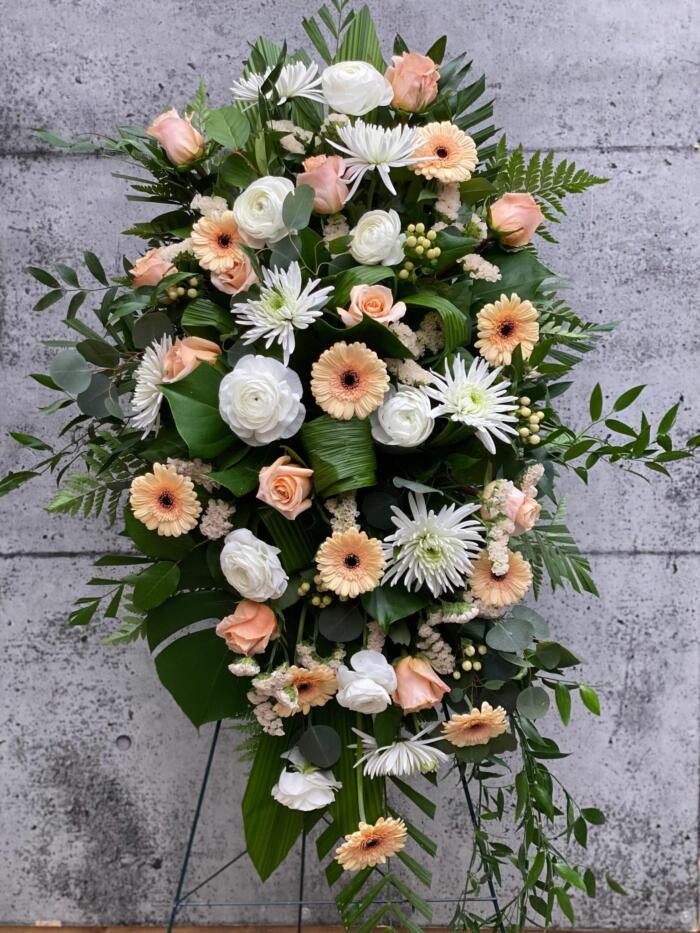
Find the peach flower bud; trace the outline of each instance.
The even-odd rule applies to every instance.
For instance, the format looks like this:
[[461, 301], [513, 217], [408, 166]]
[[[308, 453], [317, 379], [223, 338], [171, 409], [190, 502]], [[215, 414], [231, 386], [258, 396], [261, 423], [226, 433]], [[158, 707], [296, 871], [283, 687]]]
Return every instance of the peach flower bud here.
[[405, 52], [399, 56], [392, 56], [393, 66], [386, 70], [386, 77], [392, 86], [394, 94], [391, 104], [396, 109], [412, 112], [418, 112], [434, 101], [438, 92], [439, 67], [430, 57], [414, 52]]
[[506, 193], [490, 206], [490, 225], [497, 235], [501, 243], [507, 246], [517, 247], [526, 245], [530, 242], [537, 228], [544, 221], [544, 216], [539, 206], [532, 195], [528, 193]]
[[394, 666], [397, 679], [397, 687], [392, 696], [392, 700], [403, 708], [405, 714], [435, 707], [450, 689], [437, 675], [430, 664], [424, 657], [417, 657], [403, 657]]
[[155, 286], [166, 276], [177, 272], [176, 266], [162, 258], [159, 247], [149, 250], [137, 260], [133, 267], [129, 270], [132, 277], [132, 285], [136, 288], [142, 286]]
[[177, 110], [173, 108], [155, 118], [146, 131], [150, 135], [156, 138], [165, 151], [170, 161], [177, 166], [183, 166], [202, 156], [204, 152], [204, 140], [201, 134], [192, 126], [192, 116], [180, 117]]
[[164, 362], [164, 369], [167, 375], [166, 382], [174, 382], [183, 379], [188, 375], [202, 362], [213, 364], [222, 352], [221, 348], [214, 342], [202, 338], [189, 336], [183, 340], [177, 339], [165, 355]]
[[230, 650], [248, 656], [261, 653], [265, 651], [271, 638], [277, 637], [277, 624], [275, 615], [271, 608], [265, 604], [246, 599], [242, 599], [237, 605], [233, 614], [224, 618], [216, 627], [216, 634], [223, 638]]
[[363, 313], [386, 325], [400, 320], [406, 312], [406, 305], [402, 302], [395, 302], [391, 291], [387, 286], [360, 284], [352, 287], [350, 294], [350, 304], [347, 310], [342, 308], [337, 309], [339, 315], [346, 326], [350, 327], [358, 323], [362, 320]]
[[254, 269], [249, 255], [242, 249], [231, 249], [230, 255], [233, 259], [233, 265], [228, 269], [218, 273], [211, 273], [211, 281], [215, 288], [228, 295], [235, 295], [250, 288], [253, 284], [257, 283], [259, 279]]
[[320, 155], [307, 158], [303, 163], [305, 171], [297, 175], [296, 182], [297, 186], [308, 185], [314, 189], [315, 193], [313, 208], [318, 214], [333, 214], [340, 211], [348, 195], [349, 190], [347, 184], [341, 177], [345, 169], [344, 159], [339, 156], [332, 156]]
[[274, 508], [291, 521], [312, 505], [309, 496], [311, 492], [313, 470], [293, 465], [289, 456], [281, 456], [270, 466], [261, 468], [259, 475], [259, 489], [256, 497]]

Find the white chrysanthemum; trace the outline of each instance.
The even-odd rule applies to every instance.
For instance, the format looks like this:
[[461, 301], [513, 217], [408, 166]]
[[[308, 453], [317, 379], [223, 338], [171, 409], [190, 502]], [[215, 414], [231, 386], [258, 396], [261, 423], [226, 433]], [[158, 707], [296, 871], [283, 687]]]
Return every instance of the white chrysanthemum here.
[[143, 432], [143, 437], [158, 429], [160, 416], [160, 408], [163, 396], [158, 386], [167, 378], [165, 367], [165, 358], [172, 345], [172, 338], [166, 334], [159, 340], [153, 342], [144, 352], [142, 360], [134, 374], [135, 386], [131, 401], [132, 408], [136, 413], [132, 419], [133, 427]]
[[422, 142], [418, 129], [402, 125], [390, 128], [367, 123], [359, 118], [354, 124], [338, 128], [338, 135], [344, 145], [329, 140], [333, 146], [345, 154], [346, 173], [344, 178], [353, 183], [348, 198], [352, 197], [361, 181], [367, 171], [378, 171], [384, 183], [392, 194], [396, 194], [390, 175], [390, 169], [411, 165], [419, 161], [413, 154]]
[[479, 439], [490, 453], [495, 454], [494, 437], [507, 443], [509, 434], [515, 435], [515, 431], [511, 424], [517, 420], [513, 413], [517, 405], [517, 398], [506, 394], [511, 382], [505, 380], [494, 384], [502, 368], [490, 369], [486, 360], [476, 358], [467, 372], [464, 358], [454, 358], [451, 371], [450, 364], [446, 362], [444, 376], [432, 371], [432, 386], [426, 389], [427, 393], [440, 404], [432, 412], [435, 417], [445, 416], [474, 428]]
[[417, 589], [426, 585], [435, 597], [455, 587], [464, 585], [464, 579], [483, 544], [479, 522], [467, 518], [479, 507], [475, 505], [443, 506], [438, 513], [427, 509], [425, 497], [421, 494], [408, 493], [410, 516], [392, 505], [392, 520], [397, 530], [384, 539], [383, 545], [387, 566], [384, 583], [403, 581], [408, 589]]
[[434, 722], [430, 724], [418, 733], [405, 739], [400, 739], [387, 746], [378, 747], [374, 737], [353, 728], [354, 733], [362, 740], [364, 755], [356, 762], [355, 767], [363, 765], [363, 775], [371, 779], [380, 776], [402, 777], [435, 771], [440, 765], [448, 760], [449, 756], [432, 745], [440, 740], [440, 736], [426, 740], [422, 737], [434, 728]]
[[[321, 81], [316, 63], [306, 66], [303, 62], [286, 63], [282, 68], [274, 86], [281, 105], [291, 99], [301, 97], [322, 103], [324, 99], [320, 87]], [[234, 99], [251, 103], [257, 103], [262, 86], [272, 70], [268, 69], [264, 74], [252, 73], [246, 77], [242, 77], [234, 83], [231, 89]], [[265, 97], [270, 97], [272, 93], [268, 92]]]
[[295, 348], [295, 330], [307, 329], [322, 312], [322, 308], [333, 291], [333, 287], [316, 288], [320, 281], [315, 278], [302, 287], [302, 276], [299, 264], [293, 261], [287, 269], [264, 269], [260, 297], [241, 304], [234, 304], [231, 309], [239, 324], [250, 329], [242, 338], [243, 344], [251, 344], [261, 337], [268, 349], [275, 341], [282, 346], [285, 366]]

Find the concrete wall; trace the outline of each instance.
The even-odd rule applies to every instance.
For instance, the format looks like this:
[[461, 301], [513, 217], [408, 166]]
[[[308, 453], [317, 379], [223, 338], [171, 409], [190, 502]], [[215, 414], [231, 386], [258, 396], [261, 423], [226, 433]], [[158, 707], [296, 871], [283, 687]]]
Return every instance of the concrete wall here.
[[[573, 204], [558, 248], [546, 250], [554, 267], [572, 283], [572, 302], [590, 317], [621, 320], [620, 330], [579, 375], [583, 397], [599, 379], [610, 394], [641, 381], [650, 384], [648, 408], [657, 417], [682, 393], [681, 433], [693, 433], [692, 403], [698, 392], [697, 298], [700, 282], [696, 232], [699, 204], [697, 5], [693, 1], [517, 0], [427, 3], [374, 0], [375, 12], [387, 43], [397, 22], [410, 46], [420, 48], [449, 25], [452, 51], [467, 47], [497, 96], [497, 122], [529, 149], [551, 146], [613, 180]], [[1, 503], [2, 552], [0, 681], [2, 810], [0, 922], [139, 923], [165, 919], [211, 730], [196, 734], [158, 684], [145, 648], [105, 649], [98, 644], [107, 627], [71, 631], [65, 624], [68, 608], [91, 573], [91, 558], [118, 543], [112, 531], [43, 513], [51, 485], [40, 481]], [[599, 469], [589, 491], [571, 483], [571, 525], [592, 561], [603, 598], [544, 597], [555, 632], [579, 649], [605, 701], [601, 720], [579, 713], [561, 742], [576, 755], [557, 769], [585, 803], [598, 803], [609, 813], [609, 826], [593, 835], [591, 861], [606, 867], [630, 889], [630, 898], [577, 899], [581, 927], [692, 930], [697, 921], [698, 740], [698, 672], [695, 622], [699, 578], [697, 468], [683, 463], [672, 479], [648, 484], [622, 473]], [[24, 374], [43, 369], [50, 354], [37, 338], [63, 334], [58, 313], [30, 311], [41, 289], [20, 271], [27, 262], [73, 261], [88, 246], [115, 272], [126, 241], [118, 234], [142, 211], [124, 200], [124, 188], [101, 158], [63, 156], [36, 143], [30, 127], [48, 126], [65, 133], [108, 132], [114, 123], [142, 120], [189, 97], [200, 73], [207, 75], [215, 100], [224, 102], [249, 42], [260, 32], [301, 42], [300, 18], [310, 10], [306, 0], [121, 0], [25, 0], [6, 4], [0, 23], [3, 53], [0, 155], [5, 196], [2, 254], [2, 426], [50, 436], [33, 411], [48, 395]], [[241, 847], [240, 797], [246, 772], [235, 756], [236, 737], [223, 736], [196, 852], [199, 871], [206, 874]], [[453, 893], [464, 859], [465, 819], [450, 778], [443, 791], [439, 896]], [[296, 887], [296, 866], [291, 860], [260, 893], [248, 866], [235, 870], [214, 886], [212, 900], [285, 900]], [[187, 917], [212, 922], [289, 919], [290, 911], [243, 908], [190, 913]], [[3, 469], [27, 463], [2, 436]], [[309, 895], [325, 899], [324, 886], [311, 880]]]

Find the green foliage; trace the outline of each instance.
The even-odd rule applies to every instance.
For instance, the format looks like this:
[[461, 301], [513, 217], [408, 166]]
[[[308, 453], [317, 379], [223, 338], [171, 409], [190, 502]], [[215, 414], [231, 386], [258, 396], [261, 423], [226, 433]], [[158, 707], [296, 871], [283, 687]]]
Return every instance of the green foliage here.
[[195, 457], [212, 457], [222, 452], [235, 443], [236, 439], [219, 414], [218, 391], [222, 376], [210, 365], [200, 365], [184, 379], [174, 383], [162, 385], [161, 390], [168, 401], [178, 431], [187, 444], [191, 455]]
[[368, 420], [353, 419], [346, 421], [338, 421], [324, 415], [303, 425], [301, 435], [309, 464], [314, 471], [314, 485], [318, 494], [326, 498], [347, 491], [374, 485], [376, 481], [375, 471], [376, 457]]

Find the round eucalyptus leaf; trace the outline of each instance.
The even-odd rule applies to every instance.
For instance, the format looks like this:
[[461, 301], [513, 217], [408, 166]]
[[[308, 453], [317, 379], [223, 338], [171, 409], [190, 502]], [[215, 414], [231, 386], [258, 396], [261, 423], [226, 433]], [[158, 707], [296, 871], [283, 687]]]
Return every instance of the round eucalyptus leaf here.
[[319, 629], [322, 635], [330, 641], [339, 642], [349, 642], [359, 637], [364, 629], [364, 617], [356, 603], [338, 603], [323, 610], [319, 616]]
[[504, 622], [497, 622], [487, 631], [485, 639], [488, 646], [495, 650], [515, 654], [527, 647], [532, 639], [532, 628], [527, 620], [515, 618], [509, 618]]
[[92, 372], [90, 365], [76, 349], [70, 348], [58, 353], [51, 362], [49, 368], [49, 373], [55, 384], [71, 395], [77, 396], [89, 386], [91, 380]]
[[78, 395], [76, 400], [80, 410], [85, 414], [97, 418], [105, 418], [109, 416], [110, 412], [106, 404], [109, 397], [110, 385], [110, 381], [109, 377], [102, 373], [94, 373], [87, 388]]
[[549, 708], [549, 697], [547, 691], [541, 687], [535, 686], [528, 687], [519, 694], [517, 702], [517, 710], [523, 716], [529, 719], [533, 720], [545, 715]]
[[307, 762], [320, 768], [330, 768], [339, 760], [341, 753], [341, 741], [339, 735], [331, 726], [317, 725], [309, 728], [300, 739], [297, 747]]
[[135, 346], [140, 349], [144, 349], [150, 345], [153, 341], [159, 339], [167, 334], [172, 335], [174, 331], [173, 325], [168, 316], [164, 312], [155, 311], [157, 312], [148, 313], [139, 318], [134, 325], [132, 332], [132, 336]]

